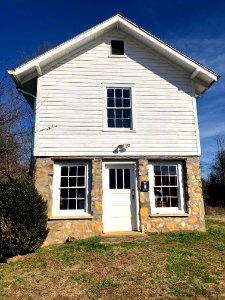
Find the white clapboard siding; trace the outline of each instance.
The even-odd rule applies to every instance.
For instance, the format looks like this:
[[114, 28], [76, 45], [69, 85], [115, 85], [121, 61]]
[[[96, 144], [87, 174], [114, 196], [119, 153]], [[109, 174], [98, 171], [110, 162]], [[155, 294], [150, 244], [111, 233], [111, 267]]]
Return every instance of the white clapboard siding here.
[[[37, 108], [35, 134], [35, 156], [118, 156], [169, 155], [173, 156], [196, 155], [200, 153], [199, 145], [198, 128], [196, 117], [196, 107], [190, 75], [183, 70], [163, 58], [142, 44], [120, 31], [114, 30], [66, 56], [60, 61], [56, 61], [43, 70], [43, 74], [38, 80]], [[104, 95], [107, 85], [115, 87], [122, 85], [133, 88], [134, 92], [133, 106], [135, 122], [135, 128], [129, 132], [125, 130], [107, 130], [104, 125], [106, 113], [104, 111]], [[124, 39], [126, 57], [109, 57], [109, 45], [111, 39]], [[119, 144], [131, 144], [126, 152], [117, 154], [115, 150]]]

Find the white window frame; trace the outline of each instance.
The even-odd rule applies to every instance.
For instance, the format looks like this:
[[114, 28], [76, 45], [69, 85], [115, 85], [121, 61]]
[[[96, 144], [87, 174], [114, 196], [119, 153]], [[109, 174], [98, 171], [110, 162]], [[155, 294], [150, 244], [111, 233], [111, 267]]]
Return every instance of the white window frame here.
[[[120, 83], [116, 84], [104, 84], [103, 87], [103, 131], [120, 132], [136, 132], [136, 106], [135, 89], [135, 85], [130, 83], [129, 84], [123, 83]], [[131, 105], [131, 127], [129, 128], [110, 128], [108, 127], [107, 108], [107, 89], [114, 89], [112, 88], [117, 89], [130, 89]]]
[[[126, 44], [124, 39], [111, 38], [109, 42], [109, 49], [108, 56], [111, 57], [115, 58], [117, 57], [119, 58], [124, 57], [122, 58], [126, 57]], [[111, 42], [112, 40], [117, 41], [123, 41], [124, 43], [124, 54], [122, 55], [118, 55], [112, 54]]]
[[[53, 179], [53, 194], [52, 213], [52, 218], [57, 217], [63, 217], [90, 216], [90, 163], [88, 162], [69, 162], [63, 161], [65, 162], [55, 162], [54, 165], [53, 172], [54, 170]], [[63, 167], [64, 166], [85, 166], [85, 178], [86, 194], [85, 205], [85, 209], [77, 209], [60, 210], [60, 189], [61, 171], [61, 167]]]
[[[182, 214], [186, 213], [186, 207], [185, 200], [183, 171], [183, 167], [182, 162], [178, 161], [160, 161], [158, 162], [153, 162], [149, 163], [149, 172], [150, 192], [150, 200], [151, 214]], [[178, 207], [156, 207], [155, 205], [154, 184], [154, 166], [157, 165], [175, 165], [177, 166], [178, 174], [177, 173], [178, 181]]]

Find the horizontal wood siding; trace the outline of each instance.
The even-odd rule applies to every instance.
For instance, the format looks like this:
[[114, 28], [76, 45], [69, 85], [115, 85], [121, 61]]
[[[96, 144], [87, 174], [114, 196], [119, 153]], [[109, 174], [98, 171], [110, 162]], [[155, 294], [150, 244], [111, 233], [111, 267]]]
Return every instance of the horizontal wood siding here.
[[[70, 54], [61, 61], [53, 62], [51, 66], [44, 71], [44, 75], [38, 79], [38, 89], [35, 152], [35, 156], [103, 156], [118, 155], [113, 152], [119, 144], [131, 144], [126, 153], [118, 154], [124, 156], [159, 155], [199, 155], [198, 142], [198, 128], [195, 116], [195, 105], [190, 77], [185, 71], [170, 63], [134, 39], [119, 31], [112, 31], [97, 40]], [[104, 130], [104, 91], [108, 84], [130, 86], [134, 88], [135, 131], [129, 132], [116, 130], [112, 131]], [[109, 48], [110, 39], [125, 39], [125, 47], [126, 57], [109, 57]]]

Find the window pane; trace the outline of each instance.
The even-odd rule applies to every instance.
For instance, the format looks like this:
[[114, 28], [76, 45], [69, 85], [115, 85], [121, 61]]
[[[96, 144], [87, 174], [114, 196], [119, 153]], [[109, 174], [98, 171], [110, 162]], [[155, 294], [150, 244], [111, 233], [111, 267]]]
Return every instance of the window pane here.
[[165, 186], [169, 186], [169, 176], [162, 176], [162, 185]]
[[81, 188], [77, 189], [77, 198], [83, 198], [84, 200], [85, 196], [85, 189], [84, 188]]
[[123, 99], [123, 107], [130, 107], [130, 100], [128, 99]]
[[160, 166], [156, 166], [155, 164], [154, 169], [155, 176], [156, 175], [161, 175], [161, 170]]
[[114, 114], [115, 110], [113, 109], [108, 109], [108, 118], [113, 118], [116, 116]]
[[177, 176], [170, 176], [170, 186], [177, 186]]
[[84, 200], [77, 200], [77, 209], [84, 209]]
[[170, 207], [170, 197], [166, 196], [168, 197], [163, 197], [163, 207]]
[[114, 107], [115, 105], [114, 98], [108, 98], [107, 101], [107, 106], [110, 107]]
[[162, 207], [163, 206], [163, 202], [161, 197], [155, 197], [155, 206], [158, 207]]
[[176, 187], [170, 187], [170, 195], [173, 196], [177, 197], [178, 194], [177, 191], [178, 188]]
[[115, 89], [115, 97], [118, 98], [122, 98], [122, 89]]
[[123, 119], [123, 128], [130, 128], [131, 127], [130, 124], [130, 119]]
[[178, 207], [178, 197], [174, 197], [172, 198], [171, 199], [171, 207]]
[[60, 210], [64, 210], [68, 209], [68, 199], [61, 199], [60, 202]]
[[68, 187], [68, 177], [61, 177], [61, 187]]
[[69, 199], [69, 209], [76, 209], [76, 200], [72, 199]]
[[69, 180], [69, 186], [72, 187], [76, 187], [76, 177], [70, 177]]
[[77, 180], [77, 186], [85, 186], [85, 178], [83, 177], [78, 177]]
[[117, 189], [123, 189], [123, 170], [121, 169], [117, 169]]
[[110, 189], [115, 189], [116, 187], [115, 169], [109, 169], [109, 185]]
[[123, 89], [123, 98], [130, 98], [130, 90], [128, 89]]
[[71, 167], [70, 168], [69, 175], [72, 176], [76, 176], [77, 174], [77, 167], [75, 166]]
[[154, 188], [154, 190], [155, 196], [160, 197], [162, 196], [162, 192], [161, 188]]
[[161, 186], [161, 176], [155, 176], [155, 186]]
[[130, 118], [130, 109], [123, 109], [123, 118]]
[[68, 176], [68, 167], [61, 167], [61, 176]]
[[116, 119], [116, 127], [118, 128], [122, 128], [122, 119]]
[[108, 127], [111, 128], [115, 128], [115, 120], [113, 119], [108, 119]]
[[169, 174], [169, 170], [168, 166], [161, 166], [162, 175], [166, 175]]
[[107, 95], [108, 99], [109, 97], [113, 98], [114, 96], [114, 89], [107, 89]]
[[116, 112], [116, 118], [122, 118], [122, 109], [117, 109]]
[[116, 101], [116, 107], [122, 107], [123, 106], [122, 99], [123, 98], [117, 98]]
[[84, 176], [85, 174], [85, 166], [79, 166], [78, 169], [78, 176]]
[[169, 187], [165, 187], [167, 188], [163, 187], [162, 190], [163, 196], [165, 197], [166, 196], [170, 196], [170, 194]]
[[69, 189], [69, 198], [76, 198], [76, 189]]
[[68, 198], [68, 189], [61, 189], [60, 192], [60, 198]]
[[176, 170], [176, 166], [169, 166], [169, 171], [170, 175], [176, 175], [177, 174]]
[[130, 189], [130, 169], [124, 169], [124, 188], [126, 189]]

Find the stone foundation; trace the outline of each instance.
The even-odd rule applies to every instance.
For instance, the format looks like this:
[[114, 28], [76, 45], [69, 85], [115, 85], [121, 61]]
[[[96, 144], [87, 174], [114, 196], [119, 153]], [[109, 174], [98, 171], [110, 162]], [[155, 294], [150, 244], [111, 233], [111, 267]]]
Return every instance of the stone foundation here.
[[[103, 195], [103, 187], [102, 180], [103, 176], [102, 163], [102, 159], [92, 159], [92, 167], [91, 208], [92, 212], [90, 218], [70, 219], [63, 218], [55, 220], [51, 219], [53, 187], [53, 167], [54, 161], [50, 158], [36, 158], [34, 174], [35, 185], [42, 196], [48, 203], [48, 215], [49, 219], [48, 223], [49, 233], [44, 245], [45, 246], [53, 244], [62, 243], [69, 239], [79, 239], [99, 235], [103, 232], [103, 224], [102, 219], [103, 213], [102, 209]], [[189, 157], [184, 159], [185, 196], [187, 207], [187, 213], [183, 216], [174, 216], [170, 215], [164, 216], [151, 216], [151, 211], [149, 197], [149, 192], [140, 192], [141, 181], [148, 181], [148, 159], [138, 159], [138, 176], [139, 198], [139, 208], [140, 226], [139, 230], [143, 232], [163, 232], [183, 230], [194, 230], [205, 231], [204, 210], [204, 205], [202, 195], [201, 179], [200, 170], [199, 157]]]

